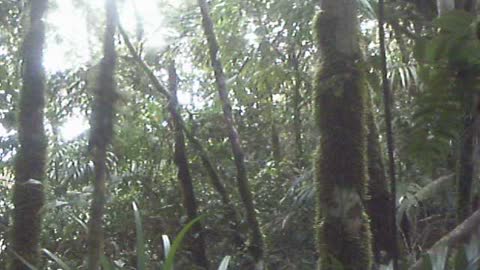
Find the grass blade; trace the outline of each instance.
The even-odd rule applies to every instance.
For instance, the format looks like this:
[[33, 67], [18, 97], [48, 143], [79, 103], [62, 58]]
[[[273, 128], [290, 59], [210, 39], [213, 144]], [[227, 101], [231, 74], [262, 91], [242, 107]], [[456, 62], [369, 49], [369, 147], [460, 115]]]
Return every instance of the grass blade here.
[[205, 217], [203, 216], [199, 216], [188, 223], [179, 233], [175, 239], [171, 247], [162, 269], [163, 270], [173, 270], [174, 261], [176, 253], [179, 249], [186, 235], [197, 222], [198, 222]]
[[137, 270], [146, 270], [146, 256], [145, 243], [142, 224], [140, 212], [135, 202], [132, 203], [132, 204], [134, 212], [134, 216], [136, 229], [136, 242], [137, 248], [136, 246], [137, 258]]
[[9, 251], [19, 260], [24, 264], [31, 270], [38, 270], [38, 268], [37, 268], [24, 259], [24, 258], [14, 251], [12, 250]]
[[164, 254], [164, 256], [165, 260], [168, 256], [169, 252], [171, 248], [171, 243], [169, 237], [166, 235], [162, 235], [163, 246]]
[[218, 270], [227, 270], [228, 268], [229, 263], [231, 259], [231, 256], [225, 256], [222, 261], [218, 268]]

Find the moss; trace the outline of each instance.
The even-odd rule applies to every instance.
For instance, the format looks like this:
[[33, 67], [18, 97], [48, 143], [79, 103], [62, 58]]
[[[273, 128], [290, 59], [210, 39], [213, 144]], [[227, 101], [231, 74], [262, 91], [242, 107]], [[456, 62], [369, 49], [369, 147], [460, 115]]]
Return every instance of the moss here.
[[[12, 248], [18, 254], [33, 265], [37, 265], [40, 259], [39, 244], [41, 225], [41, 213], [44, 203], [43, 181], [45, 176], [45, 172], [47, 148], [47, 141], [43, 122], [45, 101], [45, 73], [42, 66], [45, 29], [42, 18], [47, 8], [47, 0], [41, 0], [30, 3], [30, 10], [28, 18], [29, 23], [23, 44], [23, 69], [22, 73], [23, 85], [20, 94], [18, 119], [19, 123], [18, 133], [19, 139], [19, 147], [15, 163], [15, 184], [13, 194], [14, 209], [13, 214]], [[9, 269], [25, 269], [26, 267], [21, 261], [13, 259]]]
[[95, 178], [93, 184], [94, 188], [92, 196], [92, 201], [90, 209], [90, 218], [88, 226], [89, 230], [88, 241], [88, 269], [100, 269], [100, 259], [103, 254], [104, 244], [103, 217], [105, 209], [106, 198], [107, 164], [107, 148], [111, 143], [113, 135], [113, 131], [115, 111], [115, 103], [117, 99], [117, 95], [114, 75], [115, 71], [116, 57], [115, 43], [114, 40], [117, 22], [117, 14], [115, 1], [110, 0], [106, 2], [106, 27], [103, 50], [104, 55], [99, 67], [99, 71], [95, 87], [94, 99], [91, 120], [91, 126], [89, 146], [92, 156], [94, 167]]
[[371, 242], [369, 220], [363, 204], [366, 194], [367, 175], [366, 140], [367, 131], [366, 126], [366, 90], [360, 55], [354, 52], [349, 55], [339, 52], [335, 48], [337, 23], [342, 23], [334, 16], [326, 11], [317, 16], [315, 25], [318, 42], [322, 57], [318, 64], [318, 68], [315, 80], [316, 102], [316, 121], [321, 133], [316, 160], [317, 208], [317, 240], [320, 258], [320, 268], [324, 270], [337, 269], [339, 263], [346, 270], [366, 270], [371, 268]]

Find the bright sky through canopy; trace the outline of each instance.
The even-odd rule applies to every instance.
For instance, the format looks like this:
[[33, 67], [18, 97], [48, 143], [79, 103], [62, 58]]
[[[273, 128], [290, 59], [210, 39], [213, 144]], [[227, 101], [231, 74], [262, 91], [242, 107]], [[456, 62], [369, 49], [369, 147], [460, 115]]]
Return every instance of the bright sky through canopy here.
[[[46, 19], [48, 29], [44, 63], [46, 69], [49, 74], [69, 69], [74, 69], [89, 64], [93, 64], [99, 61], [93, 54], [101, 51], [101, 43], [96, 40], [101, 41], [103, 34], [91, 31], [103, 31], [102, 19], [102, 12], [94, 15], [94, 19], [100, 18], [100, 21], [94, 21], [94, 26], [88, 24], [87, 11], [78, 3], [83, 1], [65, 0], [56, 0]], [[140, 0], [126, 0], [119, 6], [120, 20], [123, 27], [129, 32], [133, 40], [138, 18], [135, 14], [135, 9], [141, 21], [145, 36], [145, 47], [153, 49], [160, 50], [168, 45], [166, 39], [169, 33], [159, 5], [162, 1]], [[82, 116], [77, 114], [66, 121], [60, 129], [63, 140], [71, 140], [89, 129], [88, 121]], [[178, 8], [187, 1], [181, 0], [164, 0], [162, 7]], [[103, 1], [95, 0], [85, 0], [92, 10], [96, 11], [103, 11]], [[187, 105], [191, 100], [192, 94], [179, 91], [179, 102]]]

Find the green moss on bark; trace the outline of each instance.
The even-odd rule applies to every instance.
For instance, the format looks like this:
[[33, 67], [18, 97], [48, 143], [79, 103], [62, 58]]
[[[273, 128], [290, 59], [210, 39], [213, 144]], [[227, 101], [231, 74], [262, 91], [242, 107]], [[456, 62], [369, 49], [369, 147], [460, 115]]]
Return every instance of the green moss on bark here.
[[[22, 73], [23, 85], [20, 93], [19, 108], [19, 127], [18, 131], [19, 147], [15, 163], [15, 183], [13, 195], [14, 212], [13, 210], [12, 248], [16, 253], [34, 266], [38, 265], [40, 258], [39, 245], [42, 217], [41, 213], [44, 203], [43, 181], [45, 174], [45, 170], [47, 147], [47, 141], [43, 122], [45, 102], [45, 73], [42, 65], [43, 57], [43, 49], [45, 37], [45, 27], [42, 19], [47, 8], [47, 0], [39, 0], [30, 2], [30, 8], [28, 24], [22, 50], [23, 56], [23, 69]], [[29, 268], [16, 258], [13, 259], [9, 269], [16, 270], [25, 270]]]
[[[336, 4], [332, 2], [324, 3], [327, 8], [316, 18], [315, 27], [319, 48], [322, 55], [315, 80], [316, 102], [316, 121], [321, 133], [316, 160], [317, 207], [318, 213], [317, 226], [318, 246], [320, 258], [319, 263], [319, 269], [326, 270], [338, 269], [339, 264], [346, 270], [367, 270], [371, 268], [371, 250], [369, 221], [363, 204], [366, 194], [367, 175], [366, 140], [367, 131], [366, 126], [366, 91], [362, 66], [362, 60], [358, 49], [351, 51], [339, 51], [337, 44], [342, 37], [339, 37], [342, 24], [355, 23], [356, 18], [341, 18], [337, 12], [339, 8], [333, 8]], [[353, 41], [353, 37], [344, 37]]]
[[87, 259], [88, 269], [93, 270], [100, 269], [101, 258], [104, 253], [104, 241], [103, 218], [105, 210], [108, 168], [107, 167], [107, 148], [111, 143], [114, 130], [115, 103], [117, 99], [116, 85], [114, 76], [116, 64], [115, 36], [117, 25], [117, 12], [115, 0], [108, 0], [105, 2], [106, 16], [106, 25], [104, 37], [103, 52], [103, 58], [100, 64], [100, 67], [94, 90], [94, 98], [91, 119], [91, 128], [89, 141], [94, 167], [95, 178], [93, 182], [93, 188], [92, 201], [90, 209], [90, 219], [88, 225], [89, 232], [88, 239], [88, 257]]

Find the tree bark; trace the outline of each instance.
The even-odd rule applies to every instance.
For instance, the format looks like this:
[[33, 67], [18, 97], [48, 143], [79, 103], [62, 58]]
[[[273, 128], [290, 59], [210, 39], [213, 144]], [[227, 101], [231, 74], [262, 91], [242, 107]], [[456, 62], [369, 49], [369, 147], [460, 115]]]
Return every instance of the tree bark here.
[[390, 193], [391, 197], [389, 201], [390, 209], [389, 223], [391, 230], [390, 234], [391, 238], [390, 252], [392, 257], [393, 265], [393, 269], [395, 270], [399, 269], [398, 262], [399, 257], [398, 250], [397, 224], [396, 217], [397, 205], [396, 194], [397, 187], [396, 172], [395, 159], [394, 155], [395, 151], [395, 145], [393, 133], [393, 120], [392, 113], [393, 99], [388, 78], [387, 61], [387, 56], [385, 40], [385, 30], [384, 26], [385, 22], [385, 5], [384, 0], [379, 0], [379, 14], [378, 18], [379, 36], [379, 41], [381, 57], [381, 62], [382, 84], [385, 118], [388, 160], [388, 173], [390, 181]]
[[[43, 66], [43, 51], [45, 39], [45, 27], [43, 19], [48, 4], [48, 0], [35, 0], [30, 2], [29, 24], [22, 48], [23, 52], [23, 69], [22, 73], [23, 85], [20, 93], [19, 108], [19, 126], [18, 130], [19, 148], [15, 163], [15, 183], [13, 193], [13, 200], [14, 208], [13, 215], [12, 248], [15, 253], [34, 266], [38, 266], [40, 259], [39, 245], [42, 219], [41, 211], [44, 205], [45, 197], [43, 187], [43, 181], [45, 177], [45, 172], [47, 149], [47, 141], [44, 124], [45, 90], [45, 72]], [[16, 256], [11, 262], [10, 269], [15, 270], [29, 270]]]
[[474, 174], [474, 155], [475, 143], [474, 139], [476, 131], [475, 124], [474, 107], [474, 95], [471, 88], [468, 84], [472, 81], [467, 78], [458, 77], [457, 79], [460, 85], [459, 89], [464, 89], [464, 105], [465, 109], [464, 116], [464, 126], [463, 131], [460, 137], [460, 146], [459, 157], [457, 167], [457, 220], [459, 224], [465, 220], [472, 212], [472, 189]]
[[362, 67], [362, 60], [358, 37], [359, 25], [357, 18], [357, 5], [355, 0], [322, 0], [321, 11], [315, 22], [315, 30], [321, 57], [315, 83], [316, 101], [316, 121], [321, 133], [316, 162], [317, 208], [318, 215], [317, 224], [319, 259], [319, 269], [326, 270], [342, 269], [349, 270], [371, 270], [372, 259], [369, 222], [363, 203], [366, 193], [367, 178], [366, 119], [366, 101], [367, 95]]
[[90, 218], [88, 226], [88, 270], [99, 270], [101, 258], [104, 254], [104, 241], [103, 218], [106, 199], [107, 163], [107, 148], [111, 143], [113, 135], [114, 115], [114, 107], [117, 96], [114, 76], [116, 61], [115, 43], [114, 43], [117, 24], [116, 0], [106, 0], [105, 4], [106, 14], [106, 26], [104, 38], [103, 52], [104, 56], [100, 64], [99, 72], [94, 90], [94, 97], [91, 120], [91, 126], [89, 146], [92, 155], [94, 166], [94, 188], [92, 196], [92, 202], [90, 210]]
[[[368, 171], [369, 180], [368, 185], [368, 194], [366, 202], [367, 211], [371, 221], [372, 239], [373, 248], [375, 259], [377, 263], [388, 263], [393, 256], [394, 250], [392, 232], [395, 229], [390, 222], [384, 222], [390, 220], [394, 214], [389, 207], [392, 199], [389, 190], [389, 182], [385, 174], [385, 169], [382, 154], [378, 131], [373, 113], [373, 104], [370, 103], [367, 114], [367, 124], [368, 128], [367, 143]], [[385, 252], [386, 256], [381, 253]]]
[[247, 172], [243, 150], [241, 146], [239, 134], [235, 126], [230, 100], [228, 96], [228, 91], [223, 66], [221, 62], [218, 42], [214, 30], [214, 25], [209, 13], [209, 9], [206, 0], [198, 0], [198, 4], [200, 8], [202, 17], [203, 27], [209, 48], [211, 64], [213, 68], [215, 76], [218, 93], [223, 106], [223, 114], [226, 127], [227, 127], [229, 140], [231, 145], [237, 171], [237, 184], [240, 196], [245, 208], [247, 222], [250, 230], [250, 245], [249, 249], [255, 265], [254, 268], [258, 270], [263, 269], [264, 244], [262, 235], [256, 213], [252, 194], [249, 186]]
[[296, 163], [298, 168], [304, 168], [304, 154], [302, 134], [302, 130], [301, 107], [302, 97], [301, 92], [302, 82], [299, 64], [299, 61], [294, 49], [293, 49], [289, 56], [290, 58], [291, 64], [294, 70], [294, 80], [292, 101], [293, 115], [293, 128], [295, 147], [295, 157]]
[[[190, 172], [186, 150], [184, 133], [178, 119], [180, 118], [178, 110], [178, 101], [177, 94], [178, 78], [174, 62], [172, 62], [169, 67], [168, 71], [169, 77], [169, 85], [171, 97], [168, 104], [168, 109], [172, 117], [173, 128], [175, 140], [174, 151], [174, 162], [178, 169], [177, 177], [182, 191], [183, 205], [186, 211], [188, 221], [191, 221], [198, 217], [197, 205], [194, 191], [192, 178]], [[204, 269], [209, 269], [209, 263], [206, 254], [206, 248], [203, 227], [200, 221], [193, 225], [190, 235], [193, 259], [196, 264]]]
[[271, 128], [270, 133], [271, 143], [272, 157], [277, 167], [277, 169], [283, 159], [282, 155], [282, 151], [279, 130], [278, 125], [275, 113], [275, 106], [272, 89], [269, 86], [269, 99], [270, 103], [269, 108], [269, 115], [271, 123], [270, 122]]
[[[474, 151], [476, 143], [474, 139], [476, 133], [475, 122], [477, 107], [475, 100], [476, 96], [471, 86], [476, 84], [472, 81], [475, 80], [475, 72], [468, 68], [465, 68], [458, 70], [456, 80], [457, 88], [462, 90], [464, 97], [463, 96], [464, 116], [464, 127], [460, 139], [460, 148], [457, 166], [457, 220], [459, 224], [465, 220], [472, 213], [472, 187], [474, 175]], [[471, 1], [465, 0], [455, 0], [455, 9], [464, 10], [468, 12], [474, 12]]]

